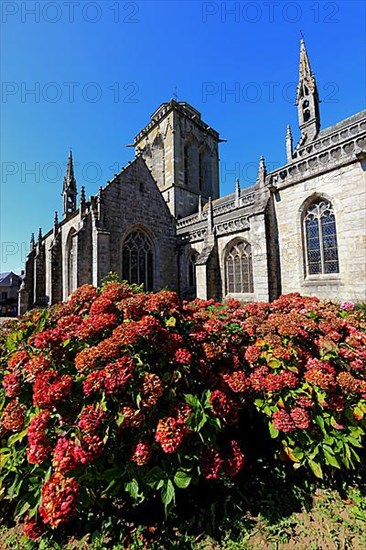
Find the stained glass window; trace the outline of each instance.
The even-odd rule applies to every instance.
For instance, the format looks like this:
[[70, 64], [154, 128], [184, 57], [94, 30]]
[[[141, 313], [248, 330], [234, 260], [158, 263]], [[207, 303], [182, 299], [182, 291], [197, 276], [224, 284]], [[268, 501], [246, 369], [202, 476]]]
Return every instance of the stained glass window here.
[[226, 274], [226, 293], [249, 293], [253, 292], [253, 280], [252, 265], [251, 248], [249, 244], [243, 241], [239, 241], [232, 246], [227, 253], [225, 262]]
[[332, 205], [329, 201], [321, 199], [311, 204], [306, 213], [304, 219], [304, 224], [306, 251], [306, 266], [308, 275], [338, 273], [339, 269], [337, 241], [335, 217]]
[[135, 230], [128, 235], [123, 244], [122, 257], [122, 278], [132, 284], [144, 284], [144, 289], [149, 291], [153, 290], [153, 250], [151, 241], [146, 234], [141, 231]]

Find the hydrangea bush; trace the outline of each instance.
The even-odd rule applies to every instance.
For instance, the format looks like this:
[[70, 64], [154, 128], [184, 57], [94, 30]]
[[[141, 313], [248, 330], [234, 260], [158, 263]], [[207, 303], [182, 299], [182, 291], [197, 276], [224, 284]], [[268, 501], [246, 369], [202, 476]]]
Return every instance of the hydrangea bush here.
[[1, 454], [1, 496], [16, 504], [14, 515], [23, 519], [25, 535], [36, 540], [46, 529], [56, 529], [104, 500], [112, 499], [117, 495], [133, 506], [152, 501], [159, 495], [166, 511], [174, 504], [176, 492], [205, 481], [234, 478], [245, 466], [244, 448], [249, 449], [252, 442], [243, 440], [242, 427], [246, 420], [249, 407], [255, 407], [262, 422], [258, 428], [269, 430], [278, 459], [309, 469], [319, 478], [325, 469], [352, 469], [359, 461], [366, 425], [366, 315], [349, 304], [344, 307], [295, 294], [284, 296], [273, 302], [242, 305], [231, 299], [225, 304], [206, 301], [180, 302], [174, 292], [146, 293], [122, 283], [111, 282], [99, 290], [89, 285], [79, 288], [65, 305], [29, 312], [15, 326], [0, 333], [1, 383], [0, 398], [2, 447]]

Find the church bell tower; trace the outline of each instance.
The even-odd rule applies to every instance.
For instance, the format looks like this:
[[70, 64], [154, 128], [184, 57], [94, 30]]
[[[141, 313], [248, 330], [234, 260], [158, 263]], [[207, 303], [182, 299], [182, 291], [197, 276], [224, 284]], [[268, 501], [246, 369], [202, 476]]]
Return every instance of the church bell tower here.
[[180, 102], [173, 100], [163, 104], [152, 114], [150, 123], [136, 136], [134, 144], [136, 149], [136, 154], [142, 156], [153, 176], [173, 216], [177, 219], [188, 216], [198, 211], [200, 201], [204, 204], [208, 202], [209, 198], [216, 199], [219, 195], [218, 145], [220, 141], [219, 134], [202, 120], [200, 112], [186, 102]]
[[301, 143], [303, 144], [315, 140], [320, 128], [319, 97], [315, 77], [310, 67], [310, 63], [303, 38], [301, 38], [300, 47], [299, 81], [297, 86], [296, 103], [298, 110], [299, 127], [301, 132]]

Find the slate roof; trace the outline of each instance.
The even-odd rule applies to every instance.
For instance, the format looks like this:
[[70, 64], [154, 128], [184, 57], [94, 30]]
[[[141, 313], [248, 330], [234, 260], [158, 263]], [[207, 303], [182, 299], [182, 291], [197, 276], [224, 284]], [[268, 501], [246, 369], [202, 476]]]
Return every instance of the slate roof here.
[[[21, 279], [21, 277], [13, 272], [2, 272], [4, 273], [0, 273], [0, 285], [2, 285], [6, 280], [9, 276], [12, 276], [17, 280]], [[14, 283], [13, 281], [13, 286], [18, 286]], [[9, 282], [8, 284], [5, 286], [9, 286]]]
[[11, 273], [12, 272], [3, 272], [5, 273], [0, 273], [0, 283], [4, 281]]

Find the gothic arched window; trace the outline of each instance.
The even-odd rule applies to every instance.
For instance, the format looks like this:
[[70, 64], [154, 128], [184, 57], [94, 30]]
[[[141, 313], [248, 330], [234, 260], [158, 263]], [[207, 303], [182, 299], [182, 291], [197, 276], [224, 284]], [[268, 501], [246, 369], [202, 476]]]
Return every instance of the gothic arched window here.
[[156, 166], [158, 181], [159, 184], [165, 185], [165, 153], [164, 142], [162, 137], [159, 133], [155, 139], [153, 143], [153, 148], [152, 148], [155, 166]]
[[144, 288], [147, 292], [153, 290], [153, 265], [154, 261], [153, 248], [151, 241], [145, 233], [139, 230], [133, 230], [123, 242], [122, 255], [122, 278], [132, 284], [144, 284]]
[[188, 260], [188, 286], [191, 290], [196, 288], [196, 261], [198, 256], [198, 252], [193, 252], [190, 256]]
[[225, 264], [226, 280], [226, 293], [253, 293], [253, 282], [252, 263], [251, 248], [248, 242], [242, 241], [238, 241], [229, 248], [226, 254]]
[[332, 205], [328, 200], [322, 199], [318, 199], [307, 208], [304, 217], [304, 229], [306, 253], [306, 271], [307, 275], [338, 273], [339, 269], [337, 239], [335, 217]]
[[189, 184], [189, 148], [188, 144], [185, 144], [184, 147], [183, 156], [183, 160], [184, 180], [184, 184], [187, 185]]
[[77, 288], [77, 253], [76, 240], [74, 236], [76, 232], [75, 229], [71, 229], [68, 237], [66, 246], [67, 276], [67, 297]]

